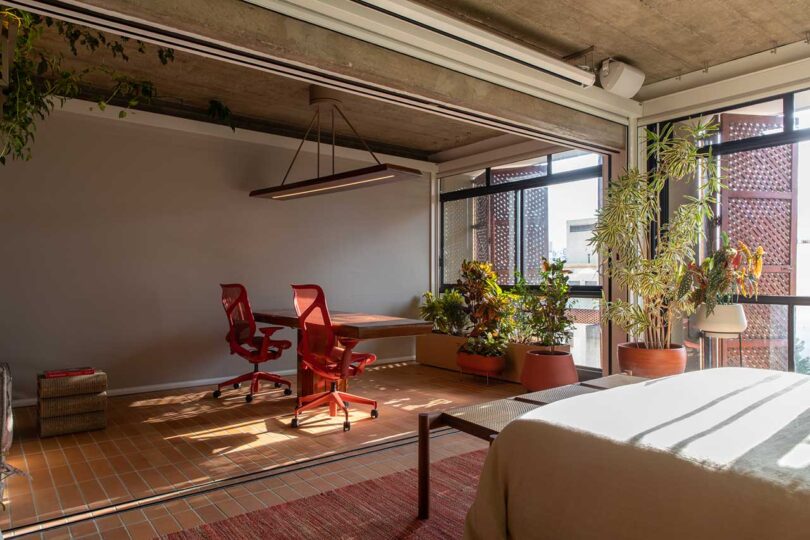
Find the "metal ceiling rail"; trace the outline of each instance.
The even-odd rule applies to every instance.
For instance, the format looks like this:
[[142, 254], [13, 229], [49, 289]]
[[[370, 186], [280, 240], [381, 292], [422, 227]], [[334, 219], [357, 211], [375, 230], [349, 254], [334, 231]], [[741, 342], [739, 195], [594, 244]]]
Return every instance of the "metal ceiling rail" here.
[[3, 0], [4, 5], [43, 15], [154, 44], [306, 82], [336, 89], [353, 94], [435, 114], [460, 121], [534, 139], [607, 153], [616, 151], [616, 149], [597, 144], [586, 143], [577, 138], [561, 136], [527, 125], [384, 87], [353, 78], [325, 71], [299, 63], [276, 58], [270, 55], [226, 42], [160, 25], [74, 0]]

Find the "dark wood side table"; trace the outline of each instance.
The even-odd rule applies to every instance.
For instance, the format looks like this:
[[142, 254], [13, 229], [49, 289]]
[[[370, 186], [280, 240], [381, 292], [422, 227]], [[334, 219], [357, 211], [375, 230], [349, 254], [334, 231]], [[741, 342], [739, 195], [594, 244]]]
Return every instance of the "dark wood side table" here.
[[511, 422], [524, 414], [547, 404], [581, 395], [644, 381], [648, 379], [624, 375], [613, 375], [575, 384], [525, 394], [506, 399], [502, 399], [439, 412], [420, 413], [418, 419], [418, 518], [423, 519], [429, 518], [430, 504], [430, 431], [443, 426], [448, 426], [490, 442]]

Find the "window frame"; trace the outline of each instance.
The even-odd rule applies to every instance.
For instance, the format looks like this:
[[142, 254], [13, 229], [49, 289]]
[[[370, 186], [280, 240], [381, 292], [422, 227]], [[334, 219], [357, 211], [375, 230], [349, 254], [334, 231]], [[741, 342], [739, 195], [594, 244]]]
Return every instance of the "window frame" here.
[[[795, 114], [795, 94], [809, 92], [810, 87], [792, 91], [725, 106], [689, 115], [649, 124], [638, 127], [654, 130], [663, 130], [669, 125], [698, 118], [715, 115], [766, 102], [782, 100], [783, 122], [782, 132], [763, 135], [737, 140], [709, 144], [699, 150], [702, 154], [710, 153], [714, 157], [797, 143], [810, 140], [810, 127], [795, 130], [794, 122]], [[796, 307], [810, 306], [810, 296], [792, 295], [781, 296], [759, 295], [755, 298], [737, 298], [736, 303], [787, 307], [787, 372], [796, 372], [795, 352], [796, 342]], [[708, 342], [708, 338], [703, 337], [701, 349], [707, 355], [701, 358], [701, 369], [714, 366], [713, 350]], [[662, 203], [669, 200], [669, 185], [661, 193]], [[648, 157], [647, 162], [648, 170], [657, 165], [654, 157]], [[720, 225], [717, 216], [713, 223], [709, 223], [709, 230]], [[668, 211], [662, 214], [668, 216]], [[718, 200], [718, 213], [720, 203]]]
[[[445, 204], [449, 202], [468, 199], [500, 193], [515, 192], [515, 255], [516, 269], [524, 274], [525, 268], [522, 247], [524, 243], [524, 229], [522, 225], [524, 202], [523, 192], [528, 189], [551, 186], [565, 183], [596, 178], [599, 180], [599, 197], [601, 205], [606, 179], [605, 171], [609, 170], [610, 156], [596, 152], [590, 152], [601, 157], [602, 164], [554, 174], [551, 157], [562, 152], [545, 155], [547, 163], [547, 174], [518, 181], [495, 184], [491, 183], [491, 171], [493, 167], [485, 167], [485, 185], [483, 186], [448, 192], [439, 194], [439, 254], [438, 261], [439, 291], [443, 292], [456, 286], [452, 283], [446, 283], [444, 279], [445, 237]], [[571, 285], [570, 290], [571, 297], [590, 298], [601, 298], [604, 288], [602, 283], [598, 285]], [[510, 290], [514, 285], [501, 285], [504, 290]], [[530, 288], [536, 287], [529, 284]]]
[[[601, 206], [610, 177], [613, 155], [586, 150], [601, 157], [601, 164], [571, 171], [554, 174], [552, 167], [552, 156], [562, 152], [557, 152], [547, 155], [547, 174], [519, 181], [491, 185], [491, 166], [485, 169], [486, 185], [475, 188], [439, 193], [438, 224], [439, 239], [438, 270], [439, 284], [438, 291], [442, 293], [456, 287], [455, 283], [444, 283], [445, 211], [445, 203], [498, 193], [515, 191], [515, 251], [516, 269], [523, 273], [525, 269], [522, 250], [524, 235], [522, 220], [524, 198], [522, 194], [523, 190], [595, 178], [599, 179], [599, 205]], [[600, 377], [612, 371], [609, 351], [613, 341], [612, 334], [612, 324], [602, 322], [600, 326], [602, 331], [600, 362], [603, 367], [595, 367], [577, 364], [576, 368], [582, 380]], [[606, 280], [600, 271], [600, 285], [570, 285], [570, 298], [596, 299], [601, 300], [605, 295], [610, 296], [610, 279]], [[515, 285], [500, 285], [503, 290], [511, 290]], [[536, 289], [538, 285], [527, 285], [531, 289]], [[607, 368], [604, 367], [607, 360]]]

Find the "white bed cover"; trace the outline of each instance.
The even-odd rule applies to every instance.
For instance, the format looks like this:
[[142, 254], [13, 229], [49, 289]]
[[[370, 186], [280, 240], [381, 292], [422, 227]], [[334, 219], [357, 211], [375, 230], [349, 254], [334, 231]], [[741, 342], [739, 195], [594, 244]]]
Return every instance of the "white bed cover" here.
[[490, 540], [502, 538], [597, 539], [810, 539], [810, 376], [744, 368], [718, 368], [675, 376], [575, 397], [536, 409], [510, 424], [496, 439], [485, 462], [476, 499], [467, 517], [465, 539]]

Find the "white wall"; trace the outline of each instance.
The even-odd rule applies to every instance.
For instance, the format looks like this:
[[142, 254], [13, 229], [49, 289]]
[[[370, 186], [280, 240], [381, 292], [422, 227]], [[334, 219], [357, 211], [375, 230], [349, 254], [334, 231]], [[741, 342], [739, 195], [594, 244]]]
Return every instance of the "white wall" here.
[[[11, 363], [15, 398], [35, 397], [35, 373], [48, 368], [89, 365], [108, 371], [112, 390], [229, 376], [249, 370], [248, 363], [228, 353], [224, 337], [227, 327], [219, 296], [219, 282], [242, 282], [248, 287], [253, 307], [291, 307], [290, 283], [315, 282], [324, 286], [331, 308], [415, 317], [418, 297], [429, 285], [429, 181], [416, 180], [368, 189], [284, 202], [248, 198], [249, 190], [279, 182], [293, 153], [289, 150], [61, 112], [41, 124], [32, 161], [0, 168], [0, 360]], [[365, 347], [384, 359], [412, 356], [412, 338], [368, 342]], [[276, 371], [294, 367], [294, 353], [288, 350], [282, 360], [265, 365]], [[362, 164], [341, 160], [338, 169]], [[284, 330], [284, 338], [295, 339], [292, 331]]]

